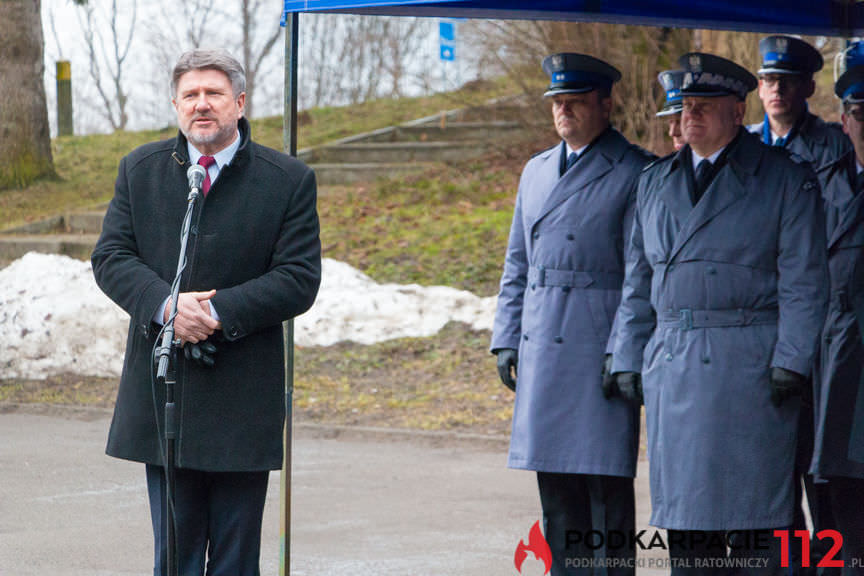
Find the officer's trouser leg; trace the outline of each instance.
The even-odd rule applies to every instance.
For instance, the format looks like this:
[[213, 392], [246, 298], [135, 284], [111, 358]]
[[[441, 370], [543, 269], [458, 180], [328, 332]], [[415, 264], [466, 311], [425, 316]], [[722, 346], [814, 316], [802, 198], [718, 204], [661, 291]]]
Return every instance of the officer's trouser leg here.
[[[737, 560], [742, 563], [728, 572], [735, 576], [787, 576], [791, 568], [783, 566], [784, 562], [781, 556], [781, 539], [773, 535], [775, 529], [763, 529], [761, 530], [751, 530], [733, 531], [727, 534], [730, 549], [729, 558], [733, 561]], [[791, 533], [791, 527], [777, 528]]]
[[[619, 566], [635, 554], [630, 546], [629, 535], [635, 528], [635, 498], [632, 478], [589, 475], [538, 472], [538, 484], [543, 514], [545, 536], [553, 556], [552, 576], [583, 576], [607, 574], [611, 576], [632, 576], [635, 572], [635, 563], [625, 566]], [[603, 558], [624, 558], [616, 568], [598, 568]], [[613, 545], [605, 545], [611, 536]], [[603, 564], [607, 566], [614, 563], [607, 560]]]
[[726, 574], [725, 569], [710, 567], [713, 559], [725, 559], [727, 555], [726, 546], [725, 531], [667, 530], [667, 536], [672, 576], [720, 576]]
[[831, 497], [832, 506], [838, 530], [843, 537], [842, 552], [842, 558], [844, 565], [842, 572], [843, 576], [857, 576], [864, 575], [864, 519], [864, 479], [845, 477], [831, 477], [827, 486]]
[[[794, 471], [794, 514], [792, 531], [807, 530], [804, 509], [804, 505], [808, 508], [813, 528], [813, 534], [825, 529], [837, 529], [831, 508], [830, 498], [826, 484], [814, 483], [812, 476], [808, 474], [814, 447], [814, 410], [811, 392], [802, 398], [798, 427], [798, 438]], [[830, 541], [811, 538], [810, 547], [810, 567], [803, 567], [801, 555], [801, 546], [790, 546], [792, 574], [799, 576], [838, 576], [841, 571], [837, 568], [816, 568], [819, 562], [830, 546]], [[806, 493], [806, 505], [801, 499]], [[809, 388], [804, 389], [809, 392]]]

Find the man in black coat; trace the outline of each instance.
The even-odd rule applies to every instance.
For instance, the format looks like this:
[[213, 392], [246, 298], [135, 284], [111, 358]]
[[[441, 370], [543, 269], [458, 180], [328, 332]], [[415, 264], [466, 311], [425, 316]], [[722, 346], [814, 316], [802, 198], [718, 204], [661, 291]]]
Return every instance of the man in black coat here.
[[176, 540], [180, 575], [211, 574], [258, 576], [262, 517], [269, 471], [282, 467], [282, 432], [285, 414], [282, 322], [310, 309], [320, 284], [321, 264], [315, 173], [300, 161], [251, 141], [249, 122], [244, 118], [245, 76], [241, 64], [222, 51], [194, 50], [183, 55], [173, 70], [172, 87], [180, 132], [176, 138], [143, 145], [121, 160], [115, 190], [91, 261], [98, 286], [131, 316], [123, 371], [106, 451], [111, 456], [145, 463], [156, 547], [156, 576], [166, 572], [162, 427], [163, 387], [154, 385], [154, 346], [171, 307], [169, 287], [177, 269], [181, 226], [187, 203], [187, 168], [196, 163], [206, 167], [203, 195], [193, 213], [175, 323], [175, 337], [196, 354], [178, 354], [176, 365], [177, 438], [176, 443]]

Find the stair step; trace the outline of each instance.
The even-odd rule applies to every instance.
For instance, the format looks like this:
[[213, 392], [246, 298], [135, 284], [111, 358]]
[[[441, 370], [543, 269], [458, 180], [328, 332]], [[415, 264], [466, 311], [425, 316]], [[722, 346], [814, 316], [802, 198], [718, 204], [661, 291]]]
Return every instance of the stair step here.
[[342, 144], [323, 147], [316, 149], [309, 161], [315, 164], [326, 164], [330, 163], [351, 164], [431, 162], [451, 162], [484, 154], [486, 143], [477, 141], [457, 142], [442, 141], [418, 142], [382, 142]]
[[467, 140], [492, 140], [504, 138], [521, 127], [517, 122], [448, 122], [441, 126], [440, 122], [417, 125], [403, 125], [369, 133], [356, 138], [346, 140], [345, 143], [378, 142], [450, 141]]
[[54, 234], [52, 235], [0, 235], [0, 260], [11, 261], [21, 257], [28, 252], [36, 252], [52, 254], [60, 254], [83, 260], [88, 260], [98, 239], [98, 234]]
[[317, 183], [324, 186], [333, 185], [343, 185], [370, 182], [383, 178], [414, 173], [427, 169], [435, 164], [432, 163], [416, 162], [410, 164], [372, 163], [328, 163], [310, 164], [311, 169], [315, 170]]
[[69, 213], [65, 217], [65, 231], [69, 233], [84, 234], [100, 234], [102, 230], [102, 224], [105, 214], [105, 209], [98, 211], [93, 211]]

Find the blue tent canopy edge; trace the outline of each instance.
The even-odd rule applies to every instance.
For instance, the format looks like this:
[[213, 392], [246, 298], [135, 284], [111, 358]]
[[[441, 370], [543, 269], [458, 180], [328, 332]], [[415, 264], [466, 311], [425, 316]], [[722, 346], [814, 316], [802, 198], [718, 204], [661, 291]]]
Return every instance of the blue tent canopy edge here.
[[719, 29], [758, 32], [769, 32], [850, 37], [857, 36], [864, 31], [864, 1], [855, 0], [530, 0], [284, 0], [285, 13], [304, 12], [329, 12], [376, 15], [505, 19], [531, 19], [603, 22], [636, 25]]

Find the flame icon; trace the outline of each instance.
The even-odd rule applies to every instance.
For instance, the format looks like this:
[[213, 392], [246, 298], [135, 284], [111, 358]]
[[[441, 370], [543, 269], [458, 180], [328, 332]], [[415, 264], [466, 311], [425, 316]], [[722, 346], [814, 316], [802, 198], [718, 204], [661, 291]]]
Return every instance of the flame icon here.
[[524, 540], [520, 540], [515, 551], [514, 562], [517, 571], [521, 574], [522, 565], [527, 556], [529, 551], [533, 552], [536, 560], [541, 560], [544, 564], [545, 569], [544, 576], [550, 572], [552, 564], [552, 557], [550, 548], [541, 531], [539, 525], [539, 521], [536, 521], [530, 530], [529, 535], [529, 542], [527, 546], [524, 542]]

